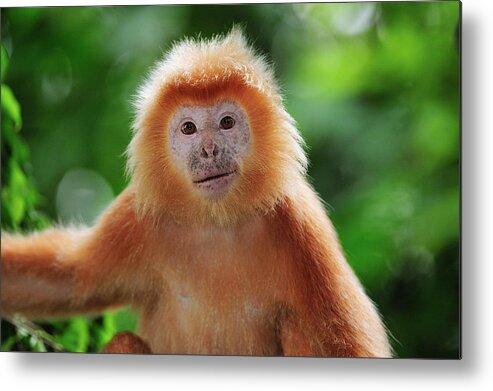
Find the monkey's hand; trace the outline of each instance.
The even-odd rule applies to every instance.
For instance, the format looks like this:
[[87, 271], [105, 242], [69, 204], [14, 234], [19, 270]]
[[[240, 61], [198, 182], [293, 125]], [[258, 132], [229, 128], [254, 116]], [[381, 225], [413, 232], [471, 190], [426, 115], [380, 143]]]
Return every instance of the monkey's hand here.
[[103, 353], [119, 353], [142, 354], [153, 354], [150, 348], [146, 342], [136, 335], [128, 331], [124, 331], [120, 332], [113, 337], [108, 344], [106, 344], [102, 350]]

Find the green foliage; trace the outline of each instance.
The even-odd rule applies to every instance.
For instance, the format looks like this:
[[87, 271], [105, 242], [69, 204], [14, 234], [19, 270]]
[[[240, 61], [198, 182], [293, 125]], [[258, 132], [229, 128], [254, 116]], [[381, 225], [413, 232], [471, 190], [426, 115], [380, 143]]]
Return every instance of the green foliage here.
[[[2, 188], [1, 196], [2, 204], [2, 226], [10, 230], [29, 230], [46, 228], [49, 224], [49, 219], [42, 213], [37, 210], [40, 206], [40, 197], [36, 189], [34, 178], [30, 172], [29, 151], [26, 143], [20, 135], [22, 125], [21, 110], [18, 102], [9, 86], [2, 84], [1, 94], [2, 114]], [[107, 312], [97, 319], [92, 319], [84, 317], [75, 317], [66, 321], [57, 321], [36, 325], [20, 317], [8, 320], [2, 319], [2, 341], [0, 351], [18, 350], [39, 352], [54, 351], [67, 351], [74, 352], [99, 351], [104, 344], [117, 332], [121, 330], [135, 330], [136, 324], [135, 315], [127, 310], [116, 312]], [[7, 50], [2, 45], [2, 81], [6, 75], [8, 62]]]
[[[403, 2], [347, 4], [266, 4], [231, 6], [98, 7], [5, 9], [2, 15], [2, 83], [2, 227], [23, 230], [39, 228], [60, 218], [60, 204], [73, 205], [75, 222], [90, 220], [91, 213], [81, 211], [71, 193], [65, 193], [68, 175], [81, 168], [100, 179], [80, 185], [100, 195], [92, 211], [100, 210], [106, 194], [118, 194], [126, 185], [123, 152], [130, 139], [132, 115], [131, 98], [156, 59], [176, 40], [186, 35], [210, 36], [228, 30], [233, 23], [241, 23], [256, 47], [273, 61], [290, 113], [295, 117], [308, 146], [311, 181], [327, 204], [350, 263], [381, 312], [395, 340], [394, 347], [399, 357], [457, 357], [459, 353], [459, 59], [457, 44], [459, 5], [458, 1], [417, 3]], [[40, 327], [69, 351], [96, 351], [119, 329], [135, 330], [135, 315], [126, 310], [93, 318], [75, 318], [68, 321], [43, 323]], [[2, 324], [2, 350], [42, 349], [37, 342]]]
[[3, 81], [5, 77], [8, 66], [8, 62], [9, 60], [7, 51], [3, 45], [1, 47], [1, 80]]
[[[1, 194], [2, 206], [2, 226], [14, 229], [20, 228], [22, 222], [25, 228], [42, 227], [46, 221], [44, 217], [35, 210], [39, 200], [39, 196], [33, 184], [33, 179], [29, 172], [30, 168], [28, 148], [18, 133], [22, 126], [21, 110], [18, 102], [9, 86], [2, 83], [1, 88], [2, 132], [2, 190]], [[9, 60], [6, 49], [2, 45], [2, 81], [6, 75]]]

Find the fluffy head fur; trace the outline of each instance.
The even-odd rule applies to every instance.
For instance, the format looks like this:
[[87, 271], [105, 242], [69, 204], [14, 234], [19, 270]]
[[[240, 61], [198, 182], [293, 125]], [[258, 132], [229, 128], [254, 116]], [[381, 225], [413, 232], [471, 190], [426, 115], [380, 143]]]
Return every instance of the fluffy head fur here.
[[[240, 30], [234, 28], [229, 34], [208, 40], [190, 39], [177, 43], [153, 69], [148, 80], [140, 90], [136, 104], [137, 114], [134, 126], [134, 136], [129, 148], [129, 167], [140, 211], [160, 212], [174, 217], [177, 221], [192, 224], [228, 224], [253, 213], [264, 213], [273, 208], [282, 197], [290, 192], [304, 175], [307, 162], [302, 146], [302, 140], [291, 117], [285, 110], [271, 69], [263, 57], [256, 55], [248, 45]], [[252, 143], [238, 178], [225, 196], [217, 200], [207, 200], [193, 193], [190, 183], [171, 161], [167, 142], [169, 122], [177, 108], [184, 105], [208, 105], [227, 100], [237, 102], [249, 115]]]

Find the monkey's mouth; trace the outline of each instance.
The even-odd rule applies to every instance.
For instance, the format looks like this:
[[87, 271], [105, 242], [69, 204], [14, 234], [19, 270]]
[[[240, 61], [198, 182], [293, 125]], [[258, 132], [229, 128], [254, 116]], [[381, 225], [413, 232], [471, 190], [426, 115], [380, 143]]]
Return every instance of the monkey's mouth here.
[[230, 171], [208, 176], [199, 180], [194, 181], [194, 184], [199, 191], [207, 198], [212, 199], [216, 199], [220, 198], [226, 194], [235, 177], [236, 170], [232, 170], [234, 171]]
[[236, 171], [237, 170], [233, 170], [233, 171], [215, 175], [211, 176], [205, 178], [200, 180], [194, 181], [195, 184], [204, 184], [210, 182], [212, 182], [218, 179], [223, 178], [230, 176], [232, 176]]

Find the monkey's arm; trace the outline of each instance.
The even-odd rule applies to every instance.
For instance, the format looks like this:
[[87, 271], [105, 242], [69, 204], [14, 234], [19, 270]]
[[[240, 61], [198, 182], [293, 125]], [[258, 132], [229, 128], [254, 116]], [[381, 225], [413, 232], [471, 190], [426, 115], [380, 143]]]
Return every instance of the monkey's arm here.
[[58, 315], [99, 311], [109, 306], [125, 304], [138, 298], [146, 285], [134, 272], [139, 266], [143, 246], [141, 242], [143, 234], [133, 213], [132, 197], [130, 193], [123, 193], [108, 209], [93, 228], [82, 230], [74, 230], [52, 229], [27, 236], [2, 234], [1, 246], [2, 274], [1, 288], [2, 304], [2, 312], [7, 315], [17, 313], [30, 317], [40, 318]]
[[278, 213], [279, 220], [283, 226], [284, 243], [289, 243], [289, 252], [295, 288], [291, 290], [288, 306], [280, 318], [279, 334], [283, 355], [301, 356], [387, 357], [391, 355], [387, 334], [376, 309], [366, 294], [344, 257], [335, 232], [317, 196], [308, 185], [304, 185], [303, 191], [293, 200], [287, 200]]

